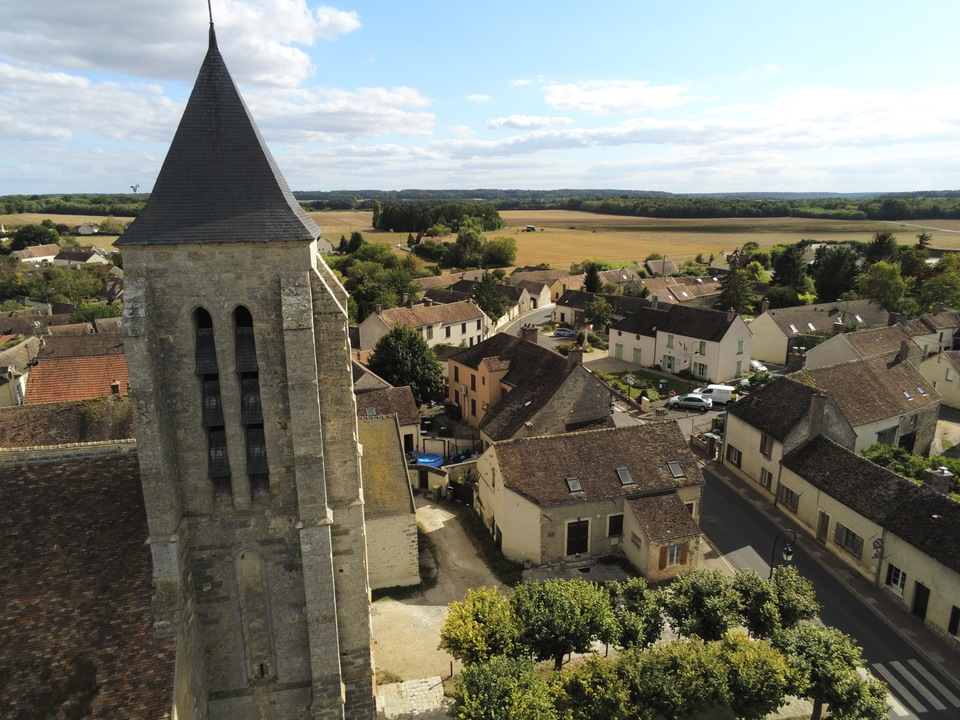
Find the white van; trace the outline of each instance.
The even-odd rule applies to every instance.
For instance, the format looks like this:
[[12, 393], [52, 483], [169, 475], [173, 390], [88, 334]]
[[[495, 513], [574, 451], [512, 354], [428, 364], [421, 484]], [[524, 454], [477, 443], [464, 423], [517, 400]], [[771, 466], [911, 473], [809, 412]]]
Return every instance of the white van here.
[[724, 405], [737, 400], [737, 390], [734, 386], [715, 384], [710, 384], [693, 392], [712, 399], [713, 405]]

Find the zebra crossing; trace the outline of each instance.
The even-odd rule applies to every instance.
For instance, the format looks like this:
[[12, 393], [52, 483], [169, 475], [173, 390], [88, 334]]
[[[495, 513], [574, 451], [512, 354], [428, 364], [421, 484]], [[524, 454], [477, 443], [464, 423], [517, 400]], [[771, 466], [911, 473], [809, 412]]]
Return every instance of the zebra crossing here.
[[868, 669], [860, 668], [860, 673], [865, 676], [869, 673], [885, 682], [890, 690], [889, 702], [890, 706], [889, 718], [899, 720], [920, 720], [919, 716], [925, 713], [937, 711], [946, 711], [952, 707], [950, 718], [960, 707], [960, 698], [935, 677], [917, 659], [909, 659], [904, 662], [896, 661], [877, 663], [868, 663]]

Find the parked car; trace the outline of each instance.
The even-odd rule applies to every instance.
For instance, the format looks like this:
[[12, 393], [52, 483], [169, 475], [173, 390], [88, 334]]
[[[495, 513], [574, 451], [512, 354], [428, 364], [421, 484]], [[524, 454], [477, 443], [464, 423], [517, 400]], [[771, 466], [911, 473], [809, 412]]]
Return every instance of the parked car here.
[[767, 367], [757, 360], [750, 360], [750, 367], [752, 372], [767, 372]]
[[704, 413], [711, 409], [713, 404], [712, 400], [708, 397], [694, 393], [690, 393], [679, 397], [673, 398], [668, 403], [670, 408], [675, 409], [689, 409], [698, 411]]
[[737, 399], [737, 389], [731, 385], [714, 384], [710, 384], [693, 392], [696, 394], [710, 398], [714, 404], [725, 405]]
[[572, 337], [576, 334], [572, 329], [563, 327], [558, 327], [554, 330], [553, 337]]

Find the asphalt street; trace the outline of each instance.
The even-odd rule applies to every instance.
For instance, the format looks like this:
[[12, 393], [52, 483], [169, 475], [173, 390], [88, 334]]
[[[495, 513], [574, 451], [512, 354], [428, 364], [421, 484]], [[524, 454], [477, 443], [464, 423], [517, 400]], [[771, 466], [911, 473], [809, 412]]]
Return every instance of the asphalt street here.
[[[814, 539], [802, 534], [794, 548], [793, 565], [814, 584], [821, 607], [821, 618], [825, 624], [835, 627], [853, 637], [862, 648], [867, 670], [888, 683], [892, 697], [890, 717], [909, 720], [957, 720], [960, 716], [960, 688], [938, 671], [936, 665], [907, 642], [859, 596], [853, 592], [843, 580], [854, 574], [831, 558]], [[777, 535], [790, 527], [779, 527], [742, 494], [705, 467], [706, 483], [703, 494], [701, 527], [713, 546], [736, 568], [752, 568], [766, 577], [769, 573], [771, 558], [782, 564], [781, 550], [787, 535]]]

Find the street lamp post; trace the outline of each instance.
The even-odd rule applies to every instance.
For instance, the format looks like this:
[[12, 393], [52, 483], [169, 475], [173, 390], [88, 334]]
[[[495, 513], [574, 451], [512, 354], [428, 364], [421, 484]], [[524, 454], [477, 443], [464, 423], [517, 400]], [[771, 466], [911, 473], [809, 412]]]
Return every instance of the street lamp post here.
[[769, 578], [772, 578], [773, 572], [776, 562], [776, 556], [777, 544], [781, 537], [784, 539], [782, 547], [782, 556], [785, 563], [791, 562], [794, 554], [793, 545], [796, 541], [796, 532], [791, 529], [787, 529], [779, 532], [774, 539], [771, 557]]

